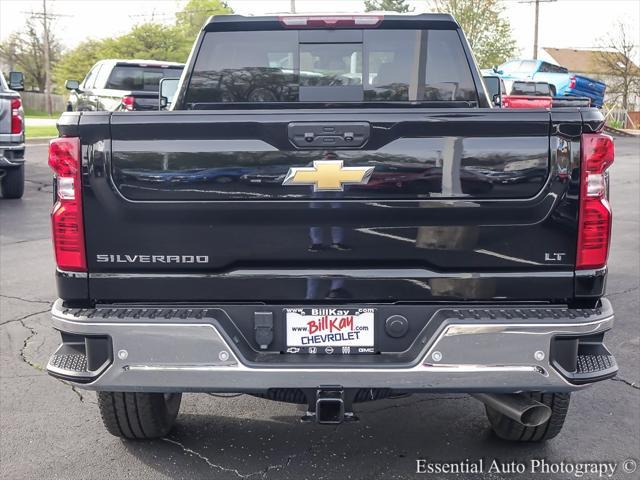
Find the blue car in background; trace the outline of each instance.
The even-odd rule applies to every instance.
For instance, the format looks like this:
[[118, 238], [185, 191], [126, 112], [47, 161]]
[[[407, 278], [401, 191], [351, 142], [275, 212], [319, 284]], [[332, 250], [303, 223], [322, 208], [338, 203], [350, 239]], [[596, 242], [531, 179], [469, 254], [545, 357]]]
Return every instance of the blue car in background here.
[[498, 75], [506, 81], [511, 80], [527, 80], [550, 83], [553, 97], [573, 96], [578, 97], [590, 97], [592, 106], [603, 107], [606, 84], [600, 81], [569, 72], [566, 68], [539, 60], [513, 60], [505, 63], [496, 68], [493, 73]]

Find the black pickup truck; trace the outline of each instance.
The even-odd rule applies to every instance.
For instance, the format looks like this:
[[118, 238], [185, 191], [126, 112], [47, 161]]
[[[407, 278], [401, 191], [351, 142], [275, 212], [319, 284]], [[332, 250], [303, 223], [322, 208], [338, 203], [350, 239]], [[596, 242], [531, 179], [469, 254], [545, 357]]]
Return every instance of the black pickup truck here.
[[304, 420], [330, 424], [355, 419], [353, 404], [403, 394], [431, 392], [466, 392], [484, 402], [491, 427], [501, 437], [516, 441], [541, 441], [559, 434], [573, 392], [616, 374], [617, 363], [602, 341], [613, 324], [613, 310], [604, 296], [611, 222], [607, 170], [614, 158], [612, 139], [602, 133], [603, 116], [592, 108], [502, 110], [492, 108], [463, 32], [449, 14], [254, 17], [218, 16], [210, 19], [200, 33], [169, 111], [120, 113], [96, 112], [64, 113], [59, 122], [60, 138], [52, 140], [49, 162], [55, 172], [56, 196], [52, 217], [59, 297], [52, 309], [53, 327], [61, 332], [61, 344], [46, 366], [50, 374], [96, 392], [106, 429], [126, 439], [164, 436], [174, 424], [183, 392], [235, 392], [308, 405]]

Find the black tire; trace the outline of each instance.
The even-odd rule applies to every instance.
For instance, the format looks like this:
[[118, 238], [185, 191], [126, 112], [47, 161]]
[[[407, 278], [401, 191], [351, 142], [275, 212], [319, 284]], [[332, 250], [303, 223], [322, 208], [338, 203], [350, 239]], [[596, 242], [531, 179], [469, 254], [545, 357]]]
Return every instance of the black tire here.
[[558, 435], [563, 427], [570, 403], [570, 393], [549, 393], [541, 394], [537, 393], [535, 394], [528, 394], [531, 398], [550, 407], [552, 411], [551, 416], [548, 421], [541, 425], [536, 427], [526, 427], [496, 411], [490, 407], [486, 406], [486, 413], [494, 433], [501, 439], [518, 442], [539, 442], [551, 439]]
[[137, 439], [141, 440], [161, 438], [168, 434], [172, 428], [178, 413], [181, 401], [181, 393], [166, 394], [160, 393], [101, 392], [97, 392], [98, 404], [103, 422], [106, 428], [112, 435], [127, 439]]
[[22, 197], [24, 192], [25, 177], [24, 172], [24, 165], [20, 165], [22, 166], [10, 168], [5, 170], [5, 174], [1, 180], [1, 186], [2, 196], [7, 199], [18, 199]]

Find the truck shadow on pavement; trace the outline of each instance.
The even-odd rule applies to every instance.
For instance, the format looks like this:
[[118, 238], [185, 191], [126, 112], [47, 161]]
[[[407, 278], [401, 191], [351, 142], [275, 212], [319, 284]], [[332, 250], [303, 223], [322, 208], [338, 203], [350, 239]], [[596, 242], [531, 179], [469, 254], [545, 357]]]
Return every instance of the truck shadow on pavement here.
[[[416, 460], [423, 458], [437, 459], [442, 462], [476, 461], [482, 457], [507, 461], [533, 456], [546, 456], [554, 451], [554, 443], [514, 445], [501, 441], [491, 433], [481, 404], [467, 396], [415, 395], [407, 398], [386, 400], [356, 405], [360, 421], [333, 426], [302, 424], [299, 419], [303, 411], [297, 406], [266, 401], [246, 396], [230, 399], [214, 399], [212, 403], [226, 410], [225, 414], [217, 415], [200, 411], [204, 405], [188, 400], [173, 431], [164, 439], [149, 443], [126, 442], [126, 449], [149, 466], [171, 478], [405, 478], [416, 475]], [[249, 403], [253, 409], [248, 416], [244, 407]]]

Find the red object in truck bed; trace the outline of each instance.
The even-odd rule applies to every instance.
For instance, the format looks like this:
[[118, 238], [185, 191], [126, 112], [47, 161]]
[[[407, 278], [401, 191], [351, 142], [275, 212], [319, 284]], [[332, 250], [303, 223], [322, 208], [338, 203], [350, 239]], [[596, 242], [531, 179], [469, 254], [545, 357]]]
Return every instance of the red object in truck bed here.
[[502, 108], [540, 108], [542, 109], [551, 108], [552, 104], [552, 97], [515, 95], [502, 96]]

